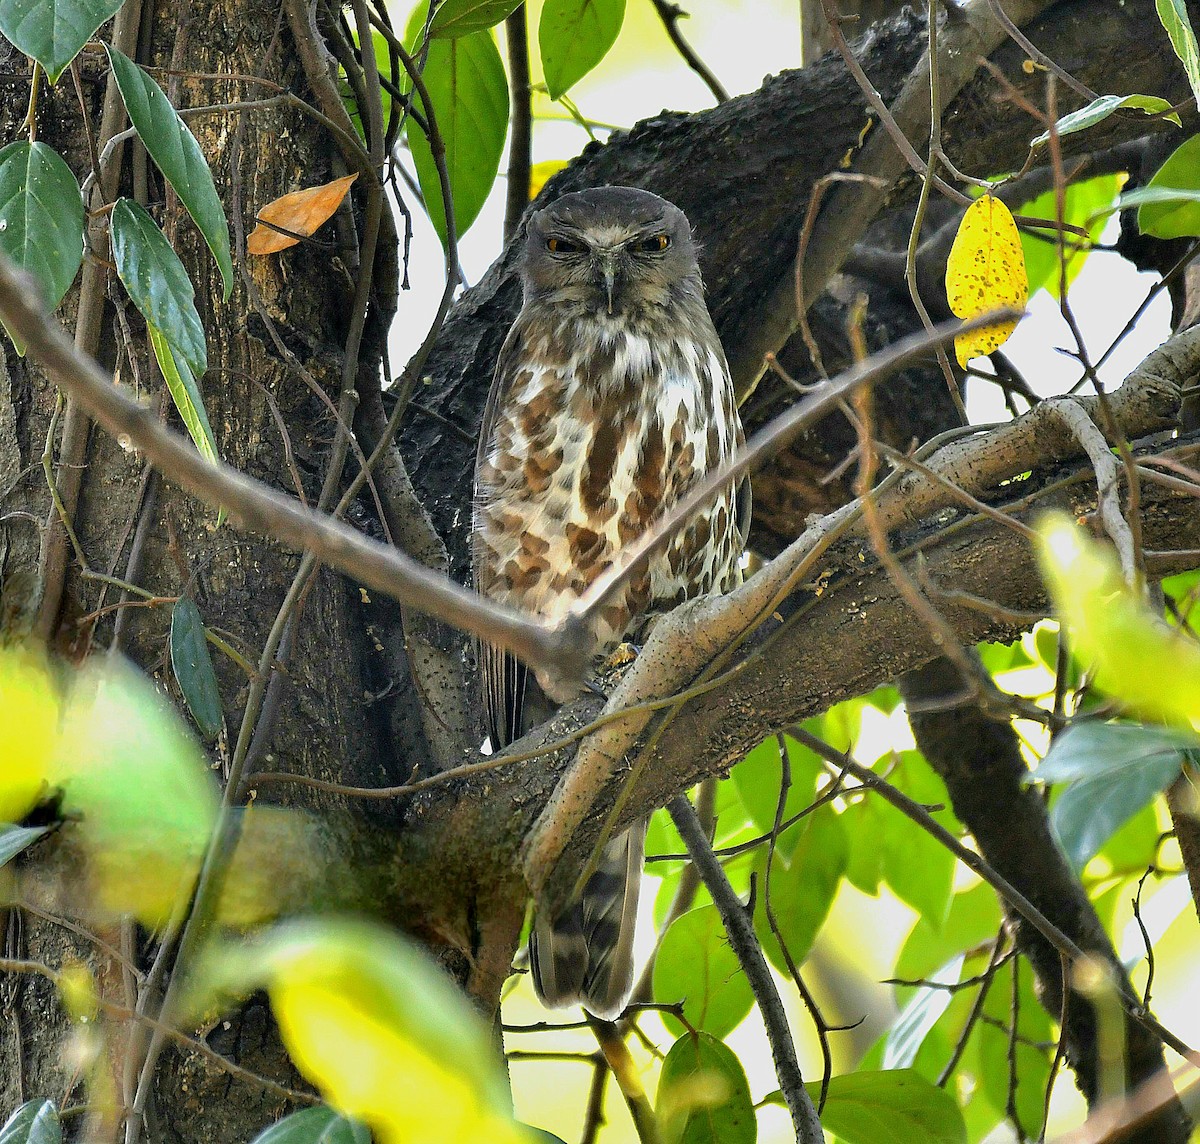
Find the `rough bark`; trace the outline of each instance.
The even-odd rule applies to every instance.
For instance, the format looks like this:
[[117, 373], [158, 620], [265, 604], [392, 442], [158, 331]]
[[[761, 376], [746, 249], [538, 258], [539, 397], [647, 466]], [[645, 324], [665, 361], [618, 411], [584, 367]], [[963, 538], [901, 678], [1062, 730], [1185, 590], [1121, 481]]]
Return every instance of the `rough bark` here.
[[[329, 251], [303, 247], [284, 259], [248, 259], [240, 262], [262, 303], [255, 309], [241, 280], [229, 303], [222, 302], [219, 275], [201, 237], [151, 165], [146, 202], [171, 233], [194, 283], [209, 339], [209, 369], [202, 388], [221, 456], [242, 470], [294, 492], [273, 403], [286, 427], [294, 464], [311, 503], [319, 490], [333, 428], [328, 407], [284, 359], [268, 328], [336, 402], [344, 323], [354, 282], [329, 270]], [[272, 766], [359, 785], [395, 782], [424, 751], [412, 688], [397, 688], [405, 701], [385, 708], [362, 697], [385, 691], [396, 675], [397, 609], [387, 600], [367, 602], [356, 586], [335, 573], [319, 572], [307, 596], [287, 658], [272, 668], [286, 677], [260, 738]], [[163, 482], [140, 510], [143, 470], [140, 458], [100, 432], [90, 433], [76, 523], [79, 540], [92, 568], [126, 577], [135, 528], [141, 538], [131, 578], [160, 597], [178, 596], [189, 582], [205, 621], [256, 661], [300, 561], [295, 554], [215, 522], [215, 513]], [[235, 236], [249, 226], [258, 207], [285, 192], [333, 177], [330, 144], [322, 128], [292, 109], [277, 107], [193, 119], [190, 124], [209, 160]], [[138, 62], [200, 74], [257, 74], [307, 94], [276, 3], [193, 0], [145, 7]], [[278, 1101], [166, 1050], [158, 1081], [154, 1141], [243, 1141], [282, 1110]], [[39, 464], [56, 393], [32, 363], [15, 357], [6, 342], [8, 379], [2, 391], [5, 511], [27, 511], [45, 521], [50, 502]], [[16, 1012], [0, 1033], [3, 1107], [12, 1108], [23, 1071], [25, 1093], [69, 1095], [75, 1082], [57, 1047], [66, 1031], [47, 982], [26, 980]], [[72, 561], [56, 637], [57, 647], [74, 655], [113, 642], [113, 615], [92, 617], [100, 602], [114, 603], [121, 593], [81, 578]], [[214, 1034], [213, 1043], [286, 1084], [297, 1080], [260, 1003]], [[130, 306], [121, 315], [132, 336], [128, 345], [112, 305], [105, 310], [100, 360], [153, 396], [161, 389], [138, 313]], [[39, 135], [57, 147], [77, 173], [90, 169], [70, 77], [42, 96]], [[129, 609], [121, 649], [179, 696], [165, 663], [169, 607]], [[20, 588], [37, 597], [37, 531], [19, 522], [6, 527], [5, 617], [30, 611]], [[227, 765], [250, 681], [228, 658], [214, 657], [228, 726], [213, 755]], [[87, 956], [57, 928], [27, 918], [22, 942], [29, 955], [57, 966], [68, 953]], [[182, 106], [260, 97], [262, 88], [189, 77], [179, 86]], [[3, 69], [4, 113], [19, 120], [26, 103], [28, 65], [17, 56]], [[83, 55], [84, 91], [94, 113], [105, 88], [104, 56]], [[287, 801], [327, 812], [339, 799], [289, 790]], [[356, 807], [360, 829], [394, 822], [390, 809]], [[129, 167], [121, 176], [120, 194], [137, 194]], [[70, 324], [76, 303], [69, 296], [62, 319]], [[3, 137], [17, 133], [10, 118]]]

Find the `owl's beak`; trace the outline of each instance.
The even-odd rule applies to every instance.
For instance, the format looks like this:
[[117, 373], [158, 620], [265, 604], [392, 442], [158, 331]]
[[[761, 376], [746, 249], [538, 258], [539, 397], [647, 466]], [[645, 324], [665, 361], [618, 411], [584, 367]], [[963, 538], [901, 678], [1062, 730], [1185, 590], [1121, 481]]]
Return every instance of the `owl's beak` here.
[[612, 315], [614, 311], [614, 295], [617, 275], [616, 258], [616, 252], [601, 252], [599, 256], [601, 273], [603, 278], [607, 304], [607, 314]]

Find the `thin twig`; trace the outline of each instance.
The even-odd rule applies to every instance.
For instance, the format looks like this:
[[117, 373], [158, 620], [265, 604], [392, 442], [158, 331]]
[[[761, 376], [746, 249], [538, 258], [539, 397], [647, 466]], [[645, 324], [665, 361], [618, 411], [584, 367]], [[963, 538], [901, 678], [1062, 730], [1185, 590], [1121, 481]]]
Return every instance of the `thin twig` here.
[[[962, 1058], [975, 1025], [982, 1014], [984, 1005], [997, 971], [1007, 960], [1004, 954], [1003, 928], [994, 943], [987, 967], [984, 972], [973, 979], [979, 986], [969, 1013], [949, 1058], [936, 1079], [937, 1087], [944, 1087], [951, 1077]], [[966, 983], [958, 983], [957, 988]]]
[[638, 1069], [616, 1024], [589, 1015], [589, 1023], [605, 1060], [625, 1100], [640, 1144], [663, 1144], [663, 1138], [655, 1111], [641, 1082]]
[[678, 27], [679, 20], [688, 16], [687, 12], [669, 0], [651, 0], [672, 43], [690, 68], [695, 72], [708, 88], [717, 103], [722, 103], [729, 99], [728, 92], [683, 36]]
[[584, 1117], [584, 1122], [579, 1144], [596, 1144], [601, 1129], [606, 1123], [604, 1113], [604, 1097], [610, 1071], [607, 1062], [600, 1053], [594, 1063], [594, 1070]]
[[507, 175], [506, 205], [503, 235], [506, 243], [512, 240], [524, 211], [529, 205], [532, 156], [532, 108], [526, 7], [522, 2], [506, 19], [504, 25], [507, 49], [511, 113]]
[[785, 1010], [748, 913], [732, 887], [722, 866], [713, 854], [694, 809], [686, 796], [680, 795], [671, 801], [668, 810], [717, 908], [730, 943], [751, 987], [764, 1021], [781, 1090], [790, 1113], [798, 1144], [822, 1144], [824, 1137], [818, 1115], [804, 1084]]
[[1033, 44], [1021, 30], [1009, 17], [1001, 5], [1000, 0], [988, 0], [991, 11], [1008, 35], [1027, 55], [1031, 59], [1056, 75], [1065, 83], [1089, 102], [1097, 99], [1097, 94], [1084, 84], [1079, 81]]

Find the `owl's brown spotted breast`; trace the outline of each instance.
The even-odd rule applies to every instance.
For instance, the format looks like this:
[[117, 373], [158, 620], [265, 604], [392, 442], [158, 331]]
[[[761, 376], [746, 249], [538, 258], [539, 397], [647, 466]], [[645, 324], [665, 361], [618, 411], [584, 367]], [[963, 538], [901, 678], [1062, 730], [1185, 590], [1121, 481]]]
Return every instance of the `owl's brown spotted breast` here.
[[[510, 335], [501, 365], [511, 380], [498, 394], [491, 437], [482, 450], [476, 495], [475, 561], [478, 587], [489, 596], [551, 621], [561, 619], [576, 599], [614, 562], [620, 550], [645, 533], [702, 476], [730, 460], [742, 440], [731, 385], [718, 345], [673, 342], [664, 333], [661, 346], [652, 344], [651, 333], [616, 332], [589, 351], [594, 334], [573, 321], [550, 330], [523, 314]], [[735, 490], [731, 487], [697, 515], [628, 585], [596, 621], [595, 634], [602, 652], [633, 636], [646, 618], [689, 598], [734, 585], [743, 538], [731, 525]], [[547, 355], [546, 365], [530, 358], [530, 346]]]

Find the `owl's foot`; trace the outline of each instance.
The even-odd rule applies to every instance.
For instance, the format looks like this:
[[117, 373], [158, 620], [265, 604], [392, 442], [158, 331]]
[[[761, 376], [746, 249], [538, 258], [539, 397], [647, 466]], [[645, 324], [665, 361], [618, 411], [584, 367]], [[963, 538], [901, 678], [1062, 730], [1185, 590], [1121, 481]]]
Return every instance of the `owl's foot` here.
[[608, 697], [621, 681], [628, 670], [640, 654], [642, 648], [629, 642], [622, 642], [598, 664], [593, 675], [585, 680], [586, 685], [593, 693]]

